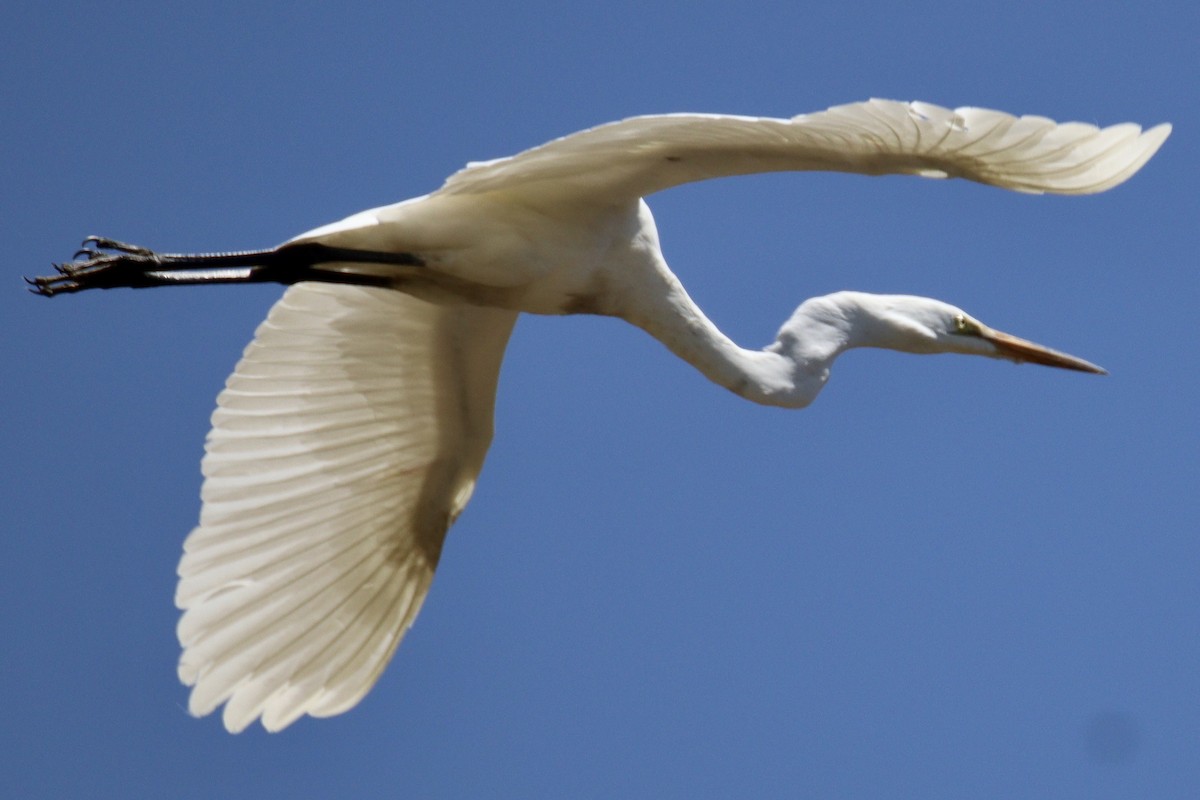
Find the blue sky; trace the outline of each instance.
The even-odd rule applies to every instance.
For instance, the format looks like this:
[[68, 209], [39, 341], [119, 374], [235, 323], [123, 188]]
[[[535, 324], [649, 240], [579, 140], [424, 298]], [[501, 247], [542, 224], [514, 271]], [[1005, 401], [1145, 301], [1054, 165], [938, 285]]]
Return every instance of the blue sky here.
[[[20, 4], [0, 32], [0, 196], [7, 235], [0, 298], [2, 517], [0, 795], [8, 797], [1056, 797], [1180, 797], [1200, 792], [1200, 562], [1195, 351], [1200, 153], [1196, 101], [1200, 12], [1193, 2], [1088, 3], [551, 3], [519, 3]], [[1173, 138], [1133, 181], [1097, 198], [1032, 198], [960, 183], [818, 175], [758, 176], [683, 187], [651, 198], [668, 259], [707, 313], [739, 343], [762, 346], [802, 298], [844, 288], [935, 295], [998, 327], [1090, 359], [1110, 369], [1107, 379], [977, 359], [857, 351], [840, 360], [825, 394], [801, 413], [755, 407], [710, 384], [643, 333], [611, 319], [527, 317], [518, 325], [501, 378], [495, 443], [473, 502], [451, 534], [429, 602], [378, 686], [355, 711], [331, 720], [304, 719], [282, 734], [226, 734], [218, 717], [190, 719], [175, 671], [174, 566], [198, 511], [199, 459], [215, 394], [280, 289], [269, 287], [97, 292], [47, 301], [25, 294], [19, 276], [43, 273], [94, 232], [169, 251], [259, 248], [358, 210], [428, 192], [466, 161], [498, 157], [587, 126], [640, 113], [695, 111], [787, 116], [875, 95], [1100, 122], [1175, 123]]]

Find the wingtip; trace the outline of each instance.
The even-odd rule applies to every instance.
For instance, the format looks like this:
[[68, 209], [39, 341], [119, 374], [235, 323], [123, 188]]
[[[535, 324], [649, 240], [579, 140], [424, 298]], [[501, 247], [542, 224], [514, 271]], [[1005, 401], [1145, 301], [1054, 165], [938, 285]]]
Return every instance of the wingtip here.
[[1103, 191], [1123, 183], [1139, 171], [1155, 155], [1172, 132], [1172, 125], [1168, 123], [1161, 123], [1151, 128], [1143, 130], [1136, 140], [1136, 147], [1132, 149], [1132, 156], [1126, 168], [1115, 175], [1105, 184], [1099, 187], [1094, 191]]
[[1144, 131], [1141, 136], [1142, 140], [1146, 143], [1148, 156], [1152, 156], [1161, 146], [1171, 134], [1173, 127], [1171, 123], [1164, 122]]

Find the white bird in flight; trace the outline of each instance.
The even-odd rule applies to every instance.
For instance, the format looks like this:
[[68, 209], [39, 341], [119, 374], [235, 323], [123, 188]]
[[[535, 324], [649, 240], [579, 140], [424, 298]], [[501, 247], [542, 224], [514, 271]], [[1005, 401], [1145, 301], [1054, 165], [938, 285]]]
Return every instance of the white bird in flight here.
[[346, 712], [367, 694], [412, 623], [429, 589], [447, 531], [469, 501], [492, 437], [494, 400], [503, 352], [518, 313], [614, 315], [642, 328], [717, 384], [759, 404], [803, 408], [821, 391], [835, 357], [852, 347], [879, 347], [914, 353], [965, 353], [1102, 374], [1102, 368], [996, 330], [947, 303], [921, 297], [841, 292], [803, 302], [764, 350], [743, 349], [722, 334], [694, 303], [664, 260], [646, 195], [686, 182], [759, 172], [820, 170], [962, 178], [1027, 193], [1088, 194], [1111, 189], [1136, 173], [1168, 137], [1170, 126], [1063, 124], [1038, 116], [1016, 117], [992, 110], [873, 100], [786, 119], [690, 114], [636, 117], [575, 133], [508, 158], [469, 164], [429, 195], [359, 213], [263, 251], [191, 255], [162, 254], [95, 236], [54, 276], [31, 279], [35, 293], [51, 295], [87, 289], [213, 283], [276, 282], [291, 285], [259, 328], [218, 399], [203, 461], [202, 512], [178, 567], [180, 678], [191, 690], [189, 712], [204, 716], [224, 703], [224, 725], [235, 733], [259, 718], [268, 730], [280, 730], [305, 714], [320, 717]]

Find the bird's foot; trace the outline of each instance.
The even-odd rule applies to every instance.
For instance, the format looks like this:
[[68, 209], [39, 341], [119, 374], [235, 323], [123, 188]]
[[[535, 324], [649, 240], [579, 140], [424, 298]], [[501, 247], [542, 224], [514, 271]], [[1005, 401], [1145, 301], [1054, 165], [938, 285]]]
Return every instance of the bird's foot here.
[[138, 277], [161, 266], [161, 259], [156, 253], [148, 249], [104, 237], [88, 236], [70, 262], [52, 264], [58, 274], [25, 279], [33, 293], [47, 297], [65, 293], [71, 293], [94, 288], [129, 287], [139, 285]]

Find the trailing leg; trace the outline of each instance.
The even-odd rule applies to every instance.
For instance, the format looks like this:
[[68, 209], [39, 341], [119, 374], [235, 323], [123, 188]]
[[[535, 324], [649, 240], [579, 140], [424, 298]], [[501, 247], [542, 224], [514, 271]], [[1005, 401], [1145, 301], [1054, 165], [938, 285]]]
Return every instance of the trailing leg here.
[[337, 263], [364, 263], [411, 267], [424, 267], [424, 262], [414, 254], [370, 251], [332, 247], [316, 243], [287, 244], [268, 250], [198, 254], [160, 254], [148, 249], [102, 237], [91, 236], [86, 239], [72, 261], [55, 264], [56, 275], [26, 279], [34, 293], [45, 296], [82, 291], [87, 289], [138, 288], [173, 285], [274, 282], [284, 284], [312, 281], [387, 287], [393, 281], [384, 275], [348, 272], [322, 266]]

